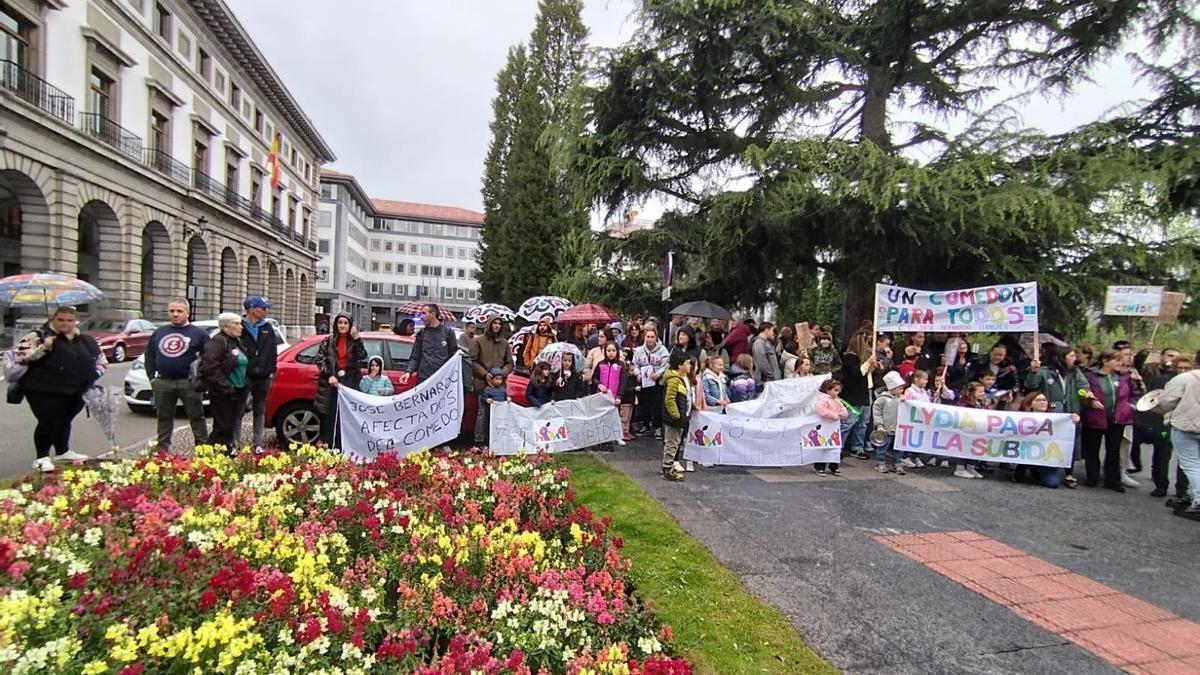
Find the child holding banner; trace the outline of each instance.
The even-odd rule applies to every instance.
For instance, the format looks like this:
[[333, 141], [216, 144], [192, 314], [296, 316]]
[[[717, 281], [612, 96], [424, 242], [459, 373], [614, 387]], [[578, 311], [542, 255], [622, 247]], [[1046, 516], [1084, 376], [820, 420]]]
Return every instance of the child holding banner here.
[[[841, 424], [841, 432], [843, 440], [848, 429], [845, 421], [849, 417], [849, 412], [839, 398], [842, 388], [841, 383], [834, 379], [827, 379], [820, 384], [814, 404], [814, 412], [824, 420], [837, 421]], [[817, 474], [823, 476], [828, 474], [841, 477], [839, 462], [823, 463], [817, 462], [814, 466]]]
[[896, 371], [886, 373], [883, 379], [886, 390], [877, 397], [872, 407], [872, 419], [877, 433], [882, 432], [884, 437], [881, 443], [873, 439], [878, 473], [896, 473], [901, 476], [907, 474], [894, 447], [897, 428], [899, 402], [905, 387], [904, 379]]
[[[986, 407], [986, 391], [984, 385], [977, 381], [972, 381], [964, 386], [958, 405], [962, 407], [981, 409]], [[974, 461], [956, 460], [956, 465], [954, 473], [955, 477], [970, 479], [982, 479], [983, 475], [976, 470]]]
[[[903, 394], [903, 400], [929, 403], [932, 402], [931, 395], [927, 388], [929, 373], [923, 370], [911, 370], [906, 377], [906, 384]], [[916, 453], [906, 452], [901, 464], [907, 468], [924, 468], [924, 463]], [[911, 362], [915, 364], [916, 359], [915, 351]]]

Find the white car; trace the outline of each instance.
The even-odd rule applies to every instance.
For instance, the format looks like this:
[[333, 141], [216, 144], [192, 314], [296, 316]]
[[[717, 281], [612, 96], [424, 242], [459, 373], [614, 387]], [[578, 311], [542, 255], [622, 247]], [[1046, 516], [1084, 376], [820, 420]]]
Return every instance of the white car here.
[[[145, 368], [145, 355], [143, 354], [134, 361], [124, 380], [124, 398], [130, 410], [136, 413], [151, 413], [154, 409], [153, 396]], [[274, 328], [279, 344], [277, 351], [281, 353], [290, 346], [278, 324], [274, 319], [268, 317], [267, 322]], [[210, 337], [216, 334], [218, 327], [217, 320], [193, 321], [194, 325], [207, 331]], [[207, 406], [208, 402], [206, 397], [203, 404]], [[182, 407], [182, 402], [178, 402], [178, 407]]]

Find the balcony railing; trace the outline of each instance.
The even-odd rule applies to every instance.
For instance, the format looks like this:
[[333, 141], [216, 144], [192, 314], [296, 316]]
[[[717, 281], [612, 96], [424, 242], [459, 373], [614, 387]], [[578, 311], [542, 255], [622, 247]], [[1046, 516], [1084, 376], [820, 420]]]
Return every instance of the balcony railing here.
[[8, 60], [0, 60], [0, 86], [11, 91], [18, 97], [56, 118], [70, 124], [74, 124], [74, 111], [75, 103], [73, 98], [22, 67], [15, 62]]
[[193, 168], [192, 177], [192, 184], [194, 188], [220, 201], [224, 201], [226, 191], [225, 186], [202, 171]]
[[152, 169], [167, 176], [176, 182], [186, 186], [189, 182], [190, 170], [188, 166], [174, 159], [170, 154], [157, 149], [147, 149], [145, 164]]
[[140, 162], [144, 161], [144, 148], [142, 138], [125, 129], [113, 121], [97, 113], [80, 113], [81, 127], [84, 132], [113, 147], [123, 154]]

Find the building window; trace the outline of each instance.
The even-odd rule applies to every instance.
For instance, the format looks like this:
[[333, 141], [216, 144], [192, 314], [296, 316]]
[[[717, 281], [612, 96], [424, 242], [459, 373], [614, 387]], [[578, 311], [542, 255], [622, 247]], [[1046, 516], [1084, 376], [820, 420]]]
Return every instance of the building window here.
[[271, 189], [270, 215], [276, 218], [279, 218], [280, 200], [280, 190]]
[[31, 26], [4, 6], [0, 4], [0, 59], [11, 61], [21, 68], [28, 70], [33, 70], [29, 61], [29, 48], [31, 40]]
[[234, 110], [236, 112], [241, 109], [241, 89], [234, 83], [230, 81], [230, 87], [228, 101], [230, 105]]
[[225, 175], [225, 184], [227, 189], [234, 193], [239, 193], [240, 184], [239, 177], [239, 172], [240, 158], [231, 151], [227, 152]]
[[256, 109], [254, 113], [254, 125], [255, 131], [261, 135], [264, 133], [265, 125], [264, 116], [261, 110]]
[[459, 279], [463, 279], [465, 278], [466, 270], [460, 267], [457, 271], [457, 275]]
[[469, 291], [469, 299], [473, 301], [477, 300], [477, 290], [473, 289], [472, 289], [470, 290]]
[[150, 146], [152, 151], [165, 155], [170, 155], [170, 117], [162, 111], [156, 109], [151, 112]]
[[334, 198], [333, 195], [332, 185], [324, 183], [320, 186], [321, 191], [321, 195], [322, 199], [331, 200]]
[[[317, 281], [324, 282], [328, 280], [328, 268], [322, 267], [318, 267], [316, 275]], [[326, 242], [326, 248], [328, 248], [328, 242]]]
[[384, 272], [389, 274], [393, 272], [393, 264], [389, 262], [388, 263], [384, 263], [383, 268]]
[[370, 249], [373, 251], [381, 251], [381, 244], [379, 240], [373, 239], [370, 243]]
[[254, 207], [261, 208], [261, 194], [264, 175], [263, 172], [257, 169], [252, 169], [251, 192], [251, 202]]
[[192, 56], [192, 45], [191, 38], [181, 30], [178, 34], [177, 50], [184, 58], [190, 61]]
[[296, 213], [298, 206], [298, 199], [294, 197], [289, 197], [287, 202], [288, 206], [288, 212], [287, 223], [289, 230], [295, 231], [295, 225]]
[[209, 166], [209, 137], [201, 130], [197, 128], [193, 146], [193, 169], [200, 174], [207, 174]]
[[466, 294], [465, 289], [461, 288], [456, 288], [455, 293], [456, 299], [462, 300], [466, 299]]
[[198, 49], [197, 66], [197, 72], [206, 82], [210, 82], [212, 78], [212, 60], [208, 53], [202, 48]]
[[172, 16], [161, 3], [155, 3], [153, 17], [153, 25], [155, 33], [170, 45], [172, 41], [172, 29], [173, 25]]
[[370, 283], [369, 288], [369, 292], [376, 295], [380, 293], [380, 283]]
[[112, 99], [114, 80], [96, 68], [91, 68], [89, 79], [88, 106], [89, 111], [102, 117], [112, 119], [113, 115], [113, 103]]
[[416, 275], [417, 273], [417, 265], [415, 264], [409, 264], [408, 267], [408, 274], [412, 275]]
[[445, 257], [450, 258], [455, 258], [455, 247], [447, 246], [445, 250]]
[[321, 211], [319, 217], [320, 221], [320, 226], [327, 228], [332, 226], [332, 214], [327, 211]]
[[417, 254], [418, 252], [418, 245], [415, 243], [410, 243], [409, 246], [409, 253], [412, 254]]
[[443, 295], [442, 293], [444, 299], [454, 299], [454, 290], [450, 288], [443, 288]]
[[392, 252], [393, 250], [394, 242], [388, 241], [386, 241], [384, 246], [384, 250], [387, 252]]
[[318, 242], [318, 252], [322, 254], [328, 254], [330, 250], [330, 240], [326, 239], [319, 239]]
[[226, 75], [218, 70], [215, 75], [214, 86], [217, 92], [224, 95], [226, 88]]
[[380, 272], [380, 263], [377, 261], [372, 261], [370, 264], [370, 270], [373, 272]]

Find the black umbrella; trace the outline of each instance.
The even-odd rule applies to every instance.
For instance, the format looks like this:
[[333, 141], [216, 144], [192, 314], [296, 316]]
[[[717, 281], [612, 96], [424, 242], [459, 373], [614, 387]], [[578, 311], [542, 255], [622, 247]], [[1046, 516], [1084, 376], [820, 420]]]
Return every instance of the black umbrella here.
[[727, 310], [720, 306], [707, 301], [694, 301], [684, 303], [671, 310], [669, 314], [700, 318], [729, 320], [732, 316]]

